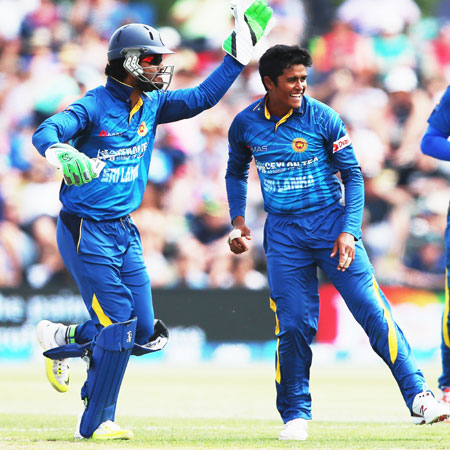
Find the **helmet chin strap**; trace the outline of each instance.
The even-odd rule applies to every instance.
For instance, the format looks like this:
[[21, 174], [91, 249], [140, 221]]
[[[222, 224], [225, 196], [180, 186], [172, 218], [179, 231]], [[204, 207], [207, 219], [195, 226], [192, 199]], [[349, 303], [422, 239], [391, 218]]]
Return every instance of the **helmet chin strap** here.
[[[171, 82], [173, 74], [173, 66], [158, 66], [163, 69], [147, 74], [151, 76], [149, 79], [146, 75], [149, 69], [144, 69], [140, 64], [141, 51], [138, 49], [124, 49], [122, 52], [125, 56], [123, 67], [138, 80], [138, 86], [142, 91], [147, 92], [155, 90], [167, 90]], [[158, 77], [168, 77], [168, 81], [158, 81], [154, 80]]]

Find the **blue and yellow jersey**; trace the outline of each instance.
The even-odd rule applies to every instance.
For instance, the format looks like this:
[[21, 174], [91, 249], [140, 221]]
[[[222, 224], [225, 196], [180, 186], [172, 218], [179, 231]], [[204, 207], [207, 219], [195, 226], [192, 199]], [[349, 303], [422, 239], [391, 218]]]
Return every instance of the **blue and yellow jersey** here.
[[349, 232], [359, 239], [364, 200], [363, 179], [351, 142], [344, 125], [338, 114], [328, 106], [308, 96], [304, 96], [301, 107], [291, 111], [282, 118], [271, 117], [263, 99], [256, 101], [237, 115], [229, 129], [229, 157], [226, 180], [231, 219], [241, 215], [245, 217], [247, 179], [250, 161], [254, 158], [260, 181], [265, 210], [271, 214], [301, 214], [314, 212], [339, 201], [342, 195], [340, 182], [335, 174], [339, 171], [345, 187], [346, 219], [343, 231]]
[[61, 112], [44, 121], [33, 134], [33, 144], [43, 156], [52, 143], [67, 142], [91, 158], [98, 158], [106, 163], [99, 177], [89, 183], [79, 186], [69, 186], [62, 184], [60, 198], [64, 210], [78, 216], [98, 220], [112, 219], [124, 216], [137, 209], [141, 203], [147, 182], [153, 144], [157, 125], [191, 117], [216, 104], [223, 96], [244, 67], [227, 54], [221, 65], [203, 82], [195, 88], [166, 91], [155, 91], [142, 95], [135, 107], [131, 109], [130, 99], [131, 87], [112, 78], [108, 78], [106, 84], [90, 91], [83, 97]]

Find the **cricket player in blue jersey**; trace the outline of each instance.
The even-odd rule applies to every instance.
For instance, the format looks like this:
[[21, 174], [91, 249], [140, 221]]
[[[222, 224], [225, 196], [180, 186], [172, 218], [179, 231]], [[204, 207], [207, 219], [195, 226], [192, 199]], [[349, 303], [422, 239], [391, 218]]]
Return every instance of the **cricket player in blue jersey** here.
[[[428, 120], [428, 127], [422, 139], [421, 146], [421, 150], [425, 154], [443, 161], [450, 161], [450, 143], [448, 139], [450, 136], [450, 85], [432, 112]], [[449, 279], [450, 261], [450, 207], [447, 218], [447, 225], [445, 233], [446, 259], [445, 286], [445, 301], [441, 327], [441, 345], [442, 373], [438, 381], [441, 392], [441, 402], [450, 405], [450, 312], [449, 293], [450, 283]]]
[[[276, 316], [276, 333], [277, 339], [276, 370], [277, 407], [284, 424], [279, 438], [285, 440], [305, 440], [307, 436], [307, 421], [311, 419], [311, 397], [309, 389], [310, 368], [312, 360], [311, 343], [317, 331], [319, 308], [317, 268], [322, 268], [342, 296], [352, 314], [365, 331], [375, 352], [381, 356], [392, 372], [416, 424], [432, 423], [446, 419], [450, 413], [447, 407], [439, 403], [428, 389], [423, 375], [416, 365], [409, 345], [393, 318], [389, 304], [378, 284], [361, 240], [361, 225], [364, 201], [363, 178], [344, 124], [337, 113], [325, 104], [305, 95], [307, 84], [307, 68], [313, 64], [309, 52], [297, 46], [276, 45], [265, 52], [259, 62], [260, 75], [266, 91], [265, 97], [253, 103], [236, 116], [229, 130], [229, 154], [226, 183], [231, 219], [234, 227], [229, 237], [230, 250], [237, 255], [247, 251], [251, 232], [245, 222], [247, 179], [250, 161], [254, 159], [258, 173], [267, 217], [264, 232], [264, 243], [271, 296], [270, 305]], [[345, 188], [345, 207], [341, 202], [341, 186], [337, 171]]]
[[157, 125], [191, 117], [213, 106], [220, 100], [251, 58], [254, 47], [267, 29], [272, 13], [265, 0], [250, 0], [245, 7], [236, 0], [232, 6], [236, 26], [224, 43], [225, 57], [223, 63], [196, 88], [168, 91], [174, 68], [163, 64], [163, 56], [173, 52], [163, 44], [158, 30], [145, 24], [127, 24], [116, 30], [109, 41], [106, 85], [90, 91], [63, 111], [44, 121], [33, 134], [33, 144], [48, 161], [62, 172], [64, 179], [59, 193], [62, 205], [57, 227], [57, 241], [64, 263], [77, 283], [91, 319], [80, 325], [67, 326], [44, 320], [37, 325], [37, 337], [45, 351], [47, 378], [58, 392], [66, 392], [69, 386], [69, 357], [80, 356], [88, 361], [87, 379], [80, 393], [85, 407], [75, 434], [77, 438], [110, 439], [128, 439], [132, 437], [132, 430], [121, 429], [114, 421], [118, 393], [130, 354], [140, 355], [161, 349], [167, 341], [168, 333], [163, 323], [154, 319], [151, 290], [139, 233], [130, 216], [140, 205], [146, 187], [153, 144]]

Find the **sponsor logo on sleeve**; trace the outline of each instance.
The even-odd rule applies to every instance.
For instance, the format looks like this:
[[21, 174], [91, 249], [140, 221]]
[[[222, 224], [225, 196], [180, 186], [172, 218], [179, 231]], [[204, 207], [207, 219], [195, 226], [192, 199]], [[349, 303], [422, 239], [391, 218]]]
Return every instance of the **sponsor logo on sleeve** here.
[[348, 134], [346, 134], [339, 139], [333, 143], [333, 153], [335, 153], [350, 145], [351, 144], [351, 140]]
[[306, 140], [302, 138], [295, 138], [292, 142], [292, 147], [295, 152], [301, 153], [307, 150], [308, 146], [308, 144]]

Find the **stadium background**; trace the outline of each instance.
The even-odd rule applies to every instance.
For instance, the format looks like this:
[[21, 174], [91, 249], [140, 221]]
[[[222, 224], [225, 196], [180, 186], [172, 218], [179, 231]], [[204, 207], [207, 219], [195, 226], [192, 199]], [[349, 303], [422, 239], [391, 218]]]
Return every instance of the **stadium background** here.
[[[271, 0], [278, 23], [258, 52], [275, 43], [300, 44], [309, 48], [315, 61], [309, 77], [309, 94], [332, 105], [342, 116], [352, 137], [366, 182], [366, 205], [363, 229], [364, 241], [381, 284], [393, 306], [394, 315], [410, 341], [419, 360], [436, 361], [439, 356], [439, 327], [443, 301], [444, 269], [443, 237], [450, 194], [449, 165], [421, 155], [419, 146], [428, 115], [450, 80], [450, 1], [377, 0]], [[220, 47], [231, 26], [227, 0], [188, 0], [141, 2], [110, 0], [0, 0], [0, 360], [5, 361], [30, 360], [40, 356], [34, 337], [34, 325], [42, 318], [74, 324], [87, 317], [81, 300], [63, 265], [56, 248], [55, 225], [60, 205], [57, 197], [61, 178], [32, 147], [31, 136], [37, 124], [103, 81], [108, 37], [116, 27], [134, 20], [159, 26], [167, 45], [176, 50], [173, 89], [198, 84], [224, 57]], [[274, 360], [274, 320], [268, 305], [268, 292], [262, 248], [264, 213], [254, 167], [250, 177], [247, 217], [253, 236], [251, 252], [238, 258], [230, 253], [225, 241], [230, 228], [226, 205], [224, 177], [227, 154], [226, 130], [235, 114], [263, 92], [255, 61], [244, 72], [220, 104], [196, 118], [159, 127], [146, 195], [141, 208], [132, 215], [140, 229], [153, 289], [156, 314], [170, 326], [172, 333], [168, 348], [150, 360], [180, 362], [219, 361], [229, 363]], [[320, 329], [315, 344], [315, 360], [370, 362], [365, 336], [350, 317], [341, 298], [322, 275]]]

